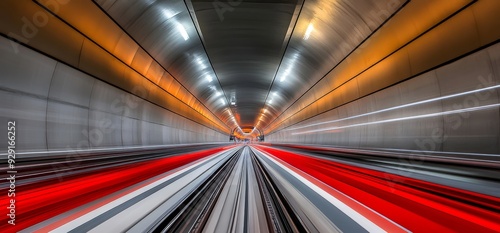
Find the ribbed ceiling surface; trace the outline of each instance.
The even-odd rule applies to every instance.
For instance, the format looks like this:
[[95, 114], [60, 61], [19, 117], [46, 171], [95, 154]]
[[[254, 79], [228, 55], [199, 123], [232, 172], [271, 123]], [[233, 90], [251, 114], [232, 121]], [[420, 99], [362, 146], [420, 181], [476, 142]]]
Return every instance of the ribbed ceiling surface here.
[[204, 1], [192, 0], [193, 6], [207, 52], [223, 89], [228, 97], [235, 106], [231, 105], [233, 111], [241, 126], [252, 126], [263, 106], [274, 76], [278, 68], [287, 40], [287, 31], [291, 28], [290, 23], [298, 1], [276, 1], [272, 2], [258, 1], [235, 3], [234, 6], [228, 5], [214, 5], [213, 1]]

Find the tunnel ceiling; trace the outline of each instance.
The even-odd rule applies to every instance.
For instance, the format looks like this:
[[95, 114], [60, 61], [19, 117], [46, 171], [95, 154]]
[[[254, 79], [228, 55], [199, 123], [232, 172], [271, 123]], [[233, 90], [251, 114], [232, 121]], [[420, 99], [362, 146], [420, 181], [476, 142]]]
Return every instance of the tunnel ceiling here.
[[224, 3], [217, 4], [210, 0], [191, 0], [207, 52], [223, 89], [230, 100], [234, 104], [233, 111], [240, 119], [239, 123], [243, 127], [253, 125], [264, 104], [275, 74], [278, 68], [287, 40], [287, 31], [294, 26], [291, 23], [293, 14], [296, 8], [297, 0], [268, 1], [264, 0], [258, 1], [246, 1], [233, 3], [234, 6]]
[[407, 1], [401, 0], [382, 1], [376, 0], [262, 0], [225, 1], [221, 0], [139, 0], [135, 1], [119, 0], [96, 0], [97, 4], [172, 75], [208, 108], [232, 129], [238, 126], [265, 128], [325, 75], [377, 29]]

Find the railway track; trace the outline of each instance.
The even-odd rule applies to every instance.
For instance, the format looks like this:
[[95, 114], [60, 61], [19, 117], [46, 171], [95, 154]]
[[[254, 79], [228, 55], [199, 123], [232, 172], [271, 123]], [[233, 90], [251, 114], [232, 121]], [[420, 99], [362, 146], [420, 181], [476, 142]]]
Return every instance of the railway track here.
[[[141, 163], [143, 167], [122, 167], [94, 175], [97, 180], [105, 178], [112, 182], [116, 180], [121, 182], [111, 185], [101, 181], [96, 189], [110, 193], [80, 206], [47, 219], [20, 232], [153, 232], [191, 232], [195, 233], [214, 232], [334, 232], [410, 232], [407, 226], [422, 231], [422, 226], [406, 222], [398, 213], [425, 221], [435, 221], [425, 219], [425, 204], [439, 199], [444, 201], [434, 204], [436, 212], [447, 218], [448, 213], [440, 212], [439, 208], [467, 208], [477, 212], [478, 221], [484, 221], [485, 226], [474, 225], [467, 219], [455, 219], [471, 229], [476, 228], [483, 232], [498, 225], [493, 219], [499, 217], [480, 205], [464, 206], [468, 203], [456, 203], [451, 200], [445, 200], [434, 192], [428, 192], [420, 187], [429, 187], [436, 191], [446, 191], [445, 187], [416, 180], [409, 180], [405, 183], [399, 183], [395, 180], [387, 180], [375, 170], [364, 168], [362, 163], [357, 167], [314, 156], [307, 156], [263, 146], [239, 145], [203, 151], [199, 153], [168, 157]], [[442, 230], [452, 227], [444, 223], [433, 223], [433, 228]], [[428, 199], [417, 202], [412, 198], [416, 193]], [[132, 182], [137, 176], [151, 173], [148, 178]], [[95, 182], [89, 177], [83, 177], [81, 182]], [[80, 181], [71, 180], [66, 186], [73, 186]], [[487, 200], [478, 194], [474, 200]], [[387, 200], [398, 200], [398, 204], [386, 202]], [[44, 191], [53, 189], [48, 187], [39, 194], [45, 195]], [[408, 208], [419, 204], [420, 209]], [[124, 186], [126, 181], [133, 184]]]
[[284, 198], [252, 150], [248, 147], [243, 147], [229, 159], [204, 183], [195, 190], [169, 215], [164, 217], [150, 232], [249, 232], [305, 232], [305, 229]]

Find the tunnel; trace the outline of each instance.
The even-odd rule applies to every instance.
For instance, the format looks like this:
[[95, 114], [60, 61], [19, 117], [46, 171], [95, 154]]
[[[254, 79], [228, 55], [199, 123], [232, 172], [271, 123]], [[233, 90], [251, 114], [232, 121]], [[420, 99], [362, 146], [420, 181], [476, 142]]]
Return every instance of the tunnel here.
[[500, 232], [500, 0], [0, 0], [0, 9], [0, 158], [2, 166], [0, 232], [256, 232], [463, 232], [467, 233]]

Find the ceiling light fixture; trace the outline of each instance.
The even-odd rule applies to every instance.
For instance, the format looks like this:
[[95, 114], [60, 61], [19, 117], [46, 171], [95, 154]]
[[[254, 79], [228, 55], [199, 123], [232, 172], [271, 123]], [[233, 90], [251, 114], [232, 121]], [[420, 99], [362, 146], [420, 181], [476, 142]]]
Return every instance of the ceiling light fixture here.
[[186, 30], [182, 24], [178, 23], [177, 25], [177, 29], [181, 35], [184, 39], [185, 41], [189, 39], [189, 36]]
[[290, 73], [291, 72], [291, 68], [287, 68], [289, 69], [285, 70], [280, 79], [280, 82], [283, 82]]
[[167, 20], [175, 16], [175, 15], [176, 14], [169, 9], [165, 9], [164, 8], [163, 13], [165, 16]]
[[308, 40], [311, 34], [314, 29], [314, 27], [312, 23], [310, 23], [307, 28], [305, 34], [303, 38], [304, 40]]
[[196, 57], [196, 60], [199, 65], [201, 69], [204, 69], [208, 67], [205, 65], [200, 57]]
[[212, 82], [213, 81], [213, 77], [210, 75], [206, 75], [206, 80], [207, 78], [208, 82]]

